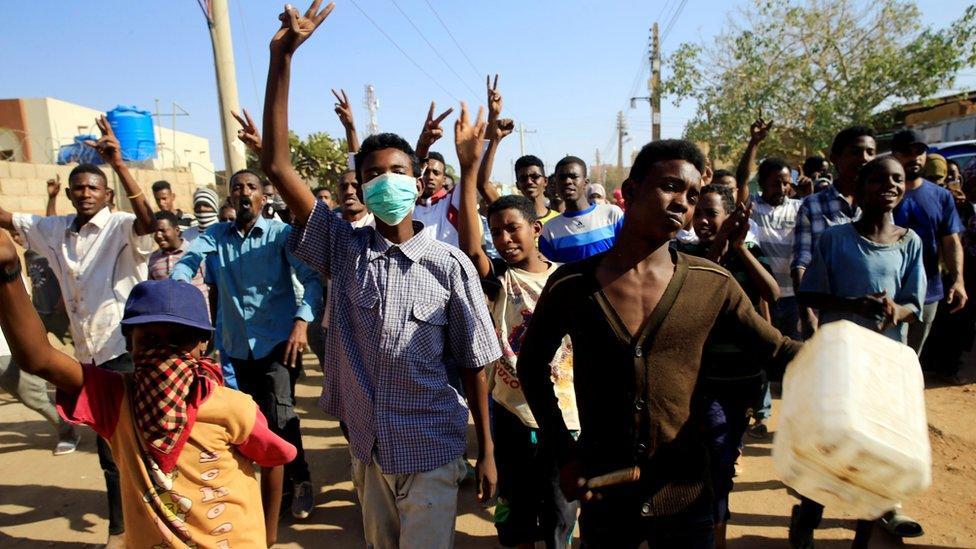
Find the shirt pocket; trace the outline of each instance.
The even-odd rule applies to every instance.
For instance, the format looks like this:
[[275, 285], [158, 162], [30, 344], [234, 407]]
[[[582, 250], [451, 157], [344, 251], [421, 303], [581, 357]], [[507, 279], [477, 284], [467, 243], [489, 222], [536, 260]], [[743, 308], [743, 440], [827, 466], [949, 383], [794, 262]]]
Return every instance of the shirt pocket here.
[[419, 301], [412, 305], [405, 342], [409, 350], [418, 355], [428, 357], [432, 359], [438, 358], [444, 353], [444, 337], [448, 320], [448, 316], [446, 308], [446, 301], [442, 302]]

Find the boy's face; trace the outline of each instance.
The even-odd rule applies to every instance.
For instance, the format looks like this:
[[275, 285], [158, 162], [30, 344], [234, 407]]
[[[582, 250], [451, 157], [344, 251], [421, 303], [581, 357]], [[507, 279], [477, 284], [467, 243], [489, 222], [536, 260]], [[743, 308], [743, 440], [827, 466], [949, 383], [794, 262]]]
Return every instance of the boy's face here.
[[526, 166], [517, 170], [516, 175], [516, 186], [522, 195], [534, 200], [545, 191], [547, 184], [547, 179], [541, 169], [537, 166]]
[[422, 182], [422, 196], [427, 199], [441, 190], [444, 186], [446, 179], [444, 163], [432, 158], [428, 161], [423, 173]]
[[162, 189], [153, 193], [153, 195], [159, 211], [174, 211], [175, 195], [170, 189]]
[[901, 163], [904, 169], [906, 178], [913, 180], [920, 177], [925, 165], [927, 157], [927, 150], [925, 146], [918, 144], [901, 150], [892, 151], [892, 155]]
[[236, 210], [230, 205], [221, 207], [218, 219], [222, 222], [228, 222], [226, 221], [234, 222], [236, 219]]
[[[162, 343], [173, 343], [185, 341], [185, 328], [175, 324], [162, 322], [132, 325], [127, 342], [127, 349], [133, 357], [138, 357], [141, 353], [158, 346]], [[207, 352], [208, 340], [182, 343], [179, 349], [198, 359]]]
[[583, 167], [575, 163], [568, 163], [559, 167], [556, 173], [557, 187], [559, 193], [562, 199], [568, 202], [577, 202], [580, 197], [584, 196], [585, 189], [589, 182], [584, 173]]
[[[363, 182], [367, 182], [380, 175], [391, 173], [414, 176], [411, 158], [401, 150], [393, 148], [387, 148], [374, 151], [366, 156], [362, 161], [361, 174]], [[357, 196], [360, 202], [364, 202], [361, 186], [357, 186]], [[418, 187], [422, 184], [418, 178]]]
[[352, 214], [357, 214], [365, 210], [365, 206], [362, 202], [359, 195], [359, 185], [355, 173], [347, 172], [341, 176], [338, 185], [338, 192], [340, 201], [339, 205], [343, 213]]
[[638, 238], [655, 242], [666, 242], [674, 238], [679, 230], [683, 228], [691, 221], [699, 195], [702, 174], [690, 162], [683, 160], [667, 160], [653, 163], [642, 181], [625, 180], [622, 190], [628, 209], [622, 230], [634, 232]]
[[107, 205], [108, 201], [107, 184], [104, 178], [96, 174], [86, 173], [79, 173], [70, 179], [66, 193], [79, 216], [88, 219], [92, 217]]
[[906, 175], [902, 165], [893, 159], [881, 163], [875, 167], [865, 182], [859, 194], [858, 201], [862, 209], [867, 212], [892, 212], [904, 196]]
[[719, 194], [713, 192], [707, 194], [701, 195], [695, 208], [693, 214], [693, 226], [696, 234], [702, 243], [711, 243], [729, 216], [729, 212], [726, 209]]
[[765, 180], [760, 183], [763, 201], [772, 206], [779, 206], [790, 193], [792, 181], [792, 175], [788, 167], [784, 167], [777, 173], [768, 175]]
[[849, 181], [855, 180], [858, 172], [864, 165], [873, 160], [876, 155], [876, 144], [874, 138], [869, 136], [859, 136], [855, 141], [849, 144], [837, 155], [832, 155], [831, 160], [837, 168], [838, 175], [843, 179]]
[[178, 248], [180, 239], [180, 232], [177, 227], [173, 227], [169, 220], [159, 219], [153, 223], [153, 236], [154, 240], [161, 250], [170, 251]]
[[493, 213], [489, 220], [489, 227], [494, 246], [508, 264], [517, 266], [525, 263], [532, 255], [537, 253], [536, 240], [542, 231], [542, 224], [538, 221], [530, 223], [519, 209], [509, 208]]
[[730, 188], [733, 192], [737, 191], [736, 181], [734, 176], [730, 175], [722, 175], [720, 178], [713, 179], [712, 183], [724, 186]]

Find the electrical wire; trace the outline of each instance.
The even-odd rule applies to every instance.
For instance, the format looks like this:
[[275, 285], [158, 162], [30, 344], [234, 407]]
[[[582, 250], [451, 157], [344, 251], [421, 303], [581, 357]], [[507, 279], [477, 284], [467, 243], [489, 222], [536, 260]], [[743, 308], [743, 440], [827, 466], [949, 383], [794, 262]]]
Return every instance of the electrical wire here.
[[430, 0], [425, 0], [425, 2], [448, 35], [479, 79], [484, 73], [477, 68], [469, 57], [444, 21], [429, 1]]
[[390, 0], [390, 1], [435, 54], [464, 86], [476, 97], [479, 95], [468, 84], [442, 55], [432, 43], [427, 39], [426, 35], [412, 20], [409, 16], [400, 6], [395, 0]]
[[680, 16], [684, 8], [687, 3], [687, 0], [682, 0], [675, 12], [672, 16], [662, 35], [660, 42], [662, 44], [666, 41], [673, 27]]
[[351, 0], [352, 3], [375, 28], [409, 61], [413, 64], [415, 68], [423, 74], [432, 82], [444, 92], [457, 102], [460, 103], [461, 101], [457, 96], [452, 93], [431, 75], [418, 63], [388, 34], [369, 16], [367, 12], [360, 7], [356, 0]]
[[245, 22], [245, 18], [242, 7], [241, 8], [242, 2], [237, 0], [235, 3], [238, 9], [240, 23], [242, 32], [244, 39], [245, 52], [247, 57], [250, 74], [254, 96], [254, 100], [259, 101], [261, 96], [258, 93], [258, 88], [256, 82], [256, 77], [253, 60], [249, 44], [248, 33]]

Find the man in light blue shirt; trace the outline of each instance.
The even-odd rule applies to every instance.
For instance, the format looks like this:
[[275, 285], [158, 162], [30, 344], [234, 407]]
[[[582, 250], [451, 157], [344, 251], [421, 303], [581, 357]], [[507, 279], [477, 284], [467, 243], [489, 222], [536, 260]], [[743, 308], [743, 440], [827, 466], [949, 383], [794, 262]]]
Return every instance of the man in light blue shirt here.
[[[266, 219], [261, 215], [266, 203], [261, 178], [253, 171], [243, 170], [232, 175], [230, 185], [230, 201], [236, 211], [236, 220], [211, 226], [196, 239], [173, 270], [172, 279], [189, 281], [204, 260], [212, 268], [208, 274], [219, 303], [216, 314], [221, 325], [221, 348], [229, 357], [240, 390], [252, 396], [267, 419], [271, 429], [298, 449], [297, 458], [286, 466], [285, 474], [295, 485], [291, 511], [296, 518], [307, 518], [313, 506], [313, 495], [308, 468], [304, 455], [298, 418], [294, 411], [295, 384], [301, 372], [301, 355], [307, 344], [307, 323], [313, 320], [313, 304], [322, 299], [322, 287], [316, 273], [289, 253], [286, 246], [291, 227], [279, 221]], [[305, 291], [298, 299], [292, 281], [293, 271]]]

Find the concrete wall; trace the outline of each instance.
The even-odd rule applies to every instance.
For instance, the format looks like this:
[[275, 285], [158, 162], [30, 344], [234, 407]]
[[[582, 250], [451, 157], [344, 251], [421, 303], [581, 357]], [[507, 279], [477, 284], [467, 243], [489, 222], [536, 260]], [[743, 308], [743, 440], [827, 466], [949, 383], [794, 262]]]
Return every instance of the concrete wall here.
[[[61, 166], [54, 164], [42, 164], [0, 161], [0, 204], [6, 211], [45, 214], [47, 199], [47, 180], [60, 175], [62, 183], [62, 192], [57, 201], [57, 211], [59, 215], [73, 213], [73, 209], [63, 191], [67, 186], [68, 175], [74, 166]], [[152, 198], [151, 186], [156, 180], [164, 179], [170, 182], [176, 195], [176, 206], [187, 212], [192, 212], [192, 195], [194, 190], [200, 186], [213, 186], [212, 175], [202, 180], [195, 179], [193, 172], [140, 169], [131, 169], [132, 173], [155, 211], [156, 205]], [[116, 206], [123, 210], [131, 210], [120, 181], [108, 166], [101, 166], [108, 177], [109, 186], [116, 190]]]

